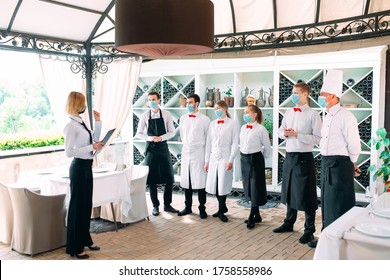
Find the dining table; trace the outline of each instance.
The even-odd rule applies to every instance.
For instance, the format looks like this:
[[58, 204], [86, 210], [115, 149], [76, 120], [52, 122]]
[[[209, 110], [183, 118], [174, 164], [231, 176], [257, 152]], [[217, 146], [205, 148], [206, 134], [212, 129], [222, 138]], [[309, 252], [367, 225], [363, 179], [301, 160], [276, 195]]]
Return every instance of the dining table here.
[[321, 232], [313, 259], [316, 260], [390, 260], [390, 193], [384, 193], [374, 202], [366, 207], [353, 207], [338, 219], [328, 226]]
[[[120, 202], [123, 215], [127, 215], [132, 206], [129, 184], [130, 184], [130, 173], [129, 169], [117, 171], [107, 168], [98, 168], [93, 168], [93, 192], [92, 203], [93, 207], [98, 207], [110, 203], [114, 218], [115, 216], [115, 211], [113, 205], [114, 202]], [[20, 177], [15, 185], [17, 187], [24, 187], [28, 188], [39, 189], [42, 195], [49, 195], [66, 194], [65, 203], [68, 208], [71, 193], [70, 190], [69, 168], [59, 168], [50, 168], [26, 171], [21, 173]], [[115, 225], [116, 227], [116, 221], [114, 221]]]

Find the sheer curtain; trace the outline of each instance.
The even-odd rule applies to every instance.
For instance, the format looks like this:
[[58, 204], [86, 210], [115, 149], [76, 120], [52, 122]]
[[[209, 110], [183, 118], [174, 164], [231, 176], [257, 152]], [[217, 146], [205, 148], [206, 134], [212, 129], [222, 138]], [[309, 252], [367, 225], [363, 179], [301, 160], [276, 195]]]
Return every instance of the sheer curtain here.
[[105, 135], [107, 131], [115, 127], [116, 129], [108, 144], [115, 138], [122, 128], [130, 111], [140, 72], [142, 63], [142, 57], [134, 58], [118, 59], [109, 64], [107, 73], [103, 74], [98, 73], [94, 86], [95, 86], [94, 109], [100, 112], [102, 121], [102, 134], [101, 139]]
[[85, 93], [85, 79], [82, 78], [82, 73], [75, 74], [71, 70], [71, 63], [66, 60], [66, 59], [59, 57], [44, 56], [40, 55], [39, 58], [46, 89], [51, 107], [53, 113], [56, 121], [56, 128], [60, 131], [62, 131], [64, 127], [69, 120], [69, 118], [65, 110], [66, 101], [68, 94], [72, 91], [77, 91]]

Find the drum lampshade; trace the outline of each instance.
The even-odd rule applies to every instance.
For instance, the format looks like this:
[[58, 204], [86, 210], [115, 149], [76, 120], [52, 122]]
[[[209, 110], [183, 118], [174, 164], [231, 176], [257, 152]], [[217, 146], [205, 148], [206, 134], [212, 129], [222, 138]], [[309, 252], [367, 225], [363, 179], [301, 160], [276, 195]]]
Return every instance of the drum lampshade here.
[[115, 45], [116, 49], [122, 52], [138, 54], [149, 57], [154, 57], [175, 56], [211, 52], [214, 47], [214, 4], [209, 0], [116, 0], [115, 9]]

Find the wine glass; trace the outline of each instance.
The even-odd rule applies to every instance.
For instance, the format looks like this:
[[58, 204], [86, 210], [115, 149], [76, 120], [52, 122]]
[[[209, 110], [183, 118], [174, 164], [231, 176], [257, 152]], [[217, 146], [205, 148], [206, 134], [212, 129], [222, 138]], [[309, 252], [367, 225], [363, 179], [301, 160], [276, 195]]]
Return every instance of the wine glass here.
[[369, 215], [370, 217], [374, 217], [373, 210], [374, 212], [374, 204], [376, 201], [378, 197], [378, 191], [376, 187], [377, 186], [369, 186], [368, 188], [367, 186], [365, 193], [365, 197], [368, 203], [369, 203], [368, 208], [369, 206]]

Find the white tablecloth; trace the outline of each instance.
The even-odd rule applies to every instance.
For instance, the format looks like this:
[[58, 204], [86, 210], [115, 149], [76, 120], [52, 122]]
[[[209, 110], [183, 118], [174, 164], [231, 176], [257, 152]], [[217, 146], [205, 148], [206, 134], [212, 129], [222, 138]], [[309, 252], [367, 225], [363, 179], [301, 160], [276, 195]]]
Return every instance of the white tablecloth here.
[[[128, 185], [130, 181], [127, 177], [126, 171], [113, 171], [111, 172], [97, 173], [93, 173], [93, 207], [96, 207], [114, 202], [120, 201], [122, 205], [122, 209], [123, 213], [128, 213], [132, 205], [131, 198], [130, 200], [129, 186]], [[57, 193], [66, 193], [67, 195], [66, 201], [68, 206], [70, 198], [70, 180], [66, 176], [66, 178], [58, 176], [51, 176], [50, 179], [51, 183], [51, 187], [50, 191], [52, 194]]]
[[[314, 260], [331, 260], [348, 259], [352, 260], [373, 259], [390, 260], [390, 237], [379, 237], [366, 234], [361, 232], [356, 229], [356, 226], [364, 223], [378, 225], [390, 228], [390, 219], [375, 216], [373, 217], [369, 215], [369, 209], [360, 207], [354, 207], [323, 230], [320, 236], [314, 256]], [[390, 198], [390, 193], [382, 196], [378, 199], [378, 204], [382, 204]]]

